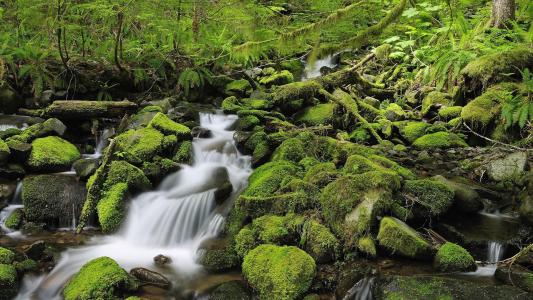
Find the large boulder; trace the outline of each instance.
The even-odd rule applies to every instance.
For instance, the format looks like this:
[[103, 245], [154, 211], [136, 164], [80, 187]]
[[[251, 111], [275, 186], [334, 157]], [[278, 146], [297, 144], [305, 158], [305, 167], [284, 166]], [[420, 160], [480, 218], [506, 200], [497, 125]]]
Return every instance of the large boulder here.
[[469, 252], [462, 247], [458, 245], [453, 243], [447, 242], [439, 248], [435, 256], [434, 261], [434, 265], [437, 270], [444, 272], [457, 272], [476, 271], [476, 264], [473, 257], [471, 256]]
[[497, 181], [502, 181], [516, 178], [522, 174], [525, 170], [528, 162], [528, 156], [527, 152], [515, 152], [500, 159], [492, 160], [487, 166], [487, 174], [492, 180]]
[[458, 147], [468, 147], [467, 143], [459, 136], [456, 134], [442, 131], [424, 135], [418, 138], [413, 142], [413, 146], [419, 149], [444, 149]]
[[453, 204], [454, 196], [454, 192], [446, 185], [439, 181], [427, 179], [422, 179], [420, 180], [407, 180], [402, 189], [402, 194], [409, 200], [413, 200], [413, 214], [418, 217], [424, 218], [441, 215], [449, 210]]
[[170, 135], [175, 135], [178, 139], [178, 141], [186, 140], [190, 140], [192, 138], [191, 131], [187, 126], [177, 123], [172, 120], [166, 115], [162, 113], [157, 113], [150, 122], [148, 126], [156, 129], [165, 134]]
[[9, 142], [11, 140], [17, 140], [23, 142], [28, 143], [32, 141], [37, 138], [46, 136], [55, 135], [61, 136], [66, 132], [66, 127], [59, 119], [52, 118], [40, 123], [38, 123], [27, 128], [21, 133], [17, 135], [12, 136], [5, 141]]
[[301, 237], [300, 243], [305, 251], [318, 263], [325, 263], [333, 261], [337, 258], [340, 252], [340, 244], [338, 240], [327, 227], [314, 220], [309, 220], [304, 225]]
[[323, 125], [332, 124], [335, 117], [334, 112], [337, 104], [331, 103], [322, 103], [312, 106], [306, 108], [297, 114], [296, 113], [295, 119], [297, 123], [304, 124], [308, 126], [316, 126]]
[[316, 264], [311, 256], [296, 247], [289, 246], [261, 245], [249, 252], [245, 257], [242, 266], [243, 274], [245, 278], [254, 290], [258, 292], [261, 298], [276, 299], [296, 299], [304, 295], [310, 287], [316, 272]]
[[104, 193], [103, 198], [98, 202], [97, 207], [98, 220], [104, 233], [108, 233], [116, 231], [121, 224], [125, 216], [125, 211], [126, 201], [128, 197], [128, 185], [125, 183], [117, 183]]
[[32, 148], [27, 164], [32, 170], [41, 171], [54, 171], [69, 170], [74, 162], [81, 157], [79, 150], [73, 145], [67, 141], [57, 136], [48, 136], [50, 137], [38, 138], [32, 142]]
[[433, 179], [445, 184], [448, 188], [454, 192], [454, 207], [458, 209], [459, 211], [467, 213], [472, 213], [480, 211], [483, 207], [483, 203], [479, 194], [475, 189], [466, 184], [447, 179], [440, 175], [433, 177]]
[[15, 253], [12, 251], [6, 248], [0, 247], [0, 264], [10, 264], [14, 261], [15, 257]]
[[112, 259], [108, 257], [101, 257], [92, 260], [85, 264], [67, 283], [63, 291], [64, 300], [114, 299], [123, 299], [124, 293], [134, 291], [138, 288], [138, 283], [134, 277], [130, 275], [123, 269]]
[[416, 231], [403, 222], [393, 217], [384, 217], [381, 221], [377, 239], [380, 245], [386, 248], [392, 252], [397, 253], [403, 256], [416, 259], [424, 259], [429, 258], [431, 251], [431, 245]]
[[52, 226], [69, 225], [73, 217], [73, 213], [78, 217], [86, 195], [86, 191], [84, 186], [73, 176], [59, 175], [39, 175], [35, 176], [29, 176], [24, 179], [22, 183], [22, 200], [24, 204], [25, 217], [27, 221], [38, 223], [44, 222]]
[[151, 285], [165, 289], [169, 289], [171, 287], [171, 283], [166, 277], [161, 274], [154, 271], [143, 268], [133, 268], [130, 272], [131, 275], [139, 280], [142, 284], [146, 284]]
[[162, 150], [164, 135], [154, 128], [142, 128], [135, 130], [129, 130], [121, 134], [115, 138], [117, 150], [123, 152], [123, 155], [126, 160], [134, 164], [140, 164], [145, 161], [149, 161]]

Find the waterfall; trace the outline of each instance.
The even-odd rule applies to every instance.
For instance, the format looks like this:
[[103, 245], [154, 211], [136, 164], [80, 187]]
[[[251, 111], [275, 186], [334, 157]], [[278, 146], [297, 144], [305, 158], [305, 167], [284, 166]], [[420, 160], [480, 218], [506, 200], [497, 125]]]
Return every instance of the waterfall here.
[[321, 70], [324, 67], [331, 68], [335, 68], [337, 65], [337, 55], [329, 55], [321, 59], [317, 60], [312, 63], [306, 63], [302, 79], [302, 81], [304, 81], [321, 76], [322, 75]]
[[24, 236], [20, 231], [7, 228], [4, 224], [6, 220], [10, 215], [14, 211], [19, 208], [23, 208], [21, 196], [22, 188], [22, 180], [19, 180], [12, 198], [9, 202], [8, 206], [0, 210], [0, 227], [1, 231], [5, 232], [7, 236], [9, 236], [12, 238], [23, 238]]
[[487, 257], [486, 259], [487, 263], [478, 266], [476, 271], [472, 272], [465, 273], [466, 275], [470, 275], [484, 277], [489, 277], [493, 276], [498, 266], [497, 263], [502, 260], [505, 251], [505, 247], [501, 242], [497, 241], [489, 241], [487, 247]]
[[372, 286], [374, 281], [374, 277], [365, 277], [356, 283], [347, 293], [343, 299], [344, 300], [371, 300], [373, 299], [372, 292]]
[[491, 241], [488, 243], [488, 247], [487, 260], [490, 263], [495, 264], [501, 260], [503, 256], [504, 249], [503, 245], [499, 242], [495, 241]]
[[114, 128], [106, 128], [96, 135], [95, 151], [94, 154], [87, 154], [83, 155], [84, 157], [89, 158], [100, 158], [102, 155], [104, 150], [107, 146], [109, 142], [109, 138], [113, 136], [115, 132]]
[[[204, 240], [218, 234], [224, 222], [224, 214], [215, 206], [216, 174], [226, 173], [233, 186], [233, 192], [230, 201], [245, 188], [251, 169], [251, 159], [239, 153], [233, 141], [234, 132], [229, 130], [238, 118], [234, 116], [202, 113], [200, 117], [201, 126], [210, 130], [214, 134], [209, 138], [197, 138], [193, 140], [194, 162], [192, 166], [185, 166], [179, 171], [168, 176], [156, 190], [140, 194], [132, 200], [122, 228], [114, 235], [94, 238], [85, 246], [64, 251], [55, 268], [41, 280], [27, 280], [28, 285], [20, 293], [18, 299], [27, 299], [29, 294], [34, 299], [60, 299], [63, 284], [88, 261], [101, 256], [108, 256], [114, 259], [126, 270], [136, 267], [155, 268], [153, 258], [160, 253], [171, 258], [170, 270], [168, 276], [181, 278], [193, 275], [202, 268], [195, 261], [199, 244]], [[228, 172], [219, 172], [222, 168]]]

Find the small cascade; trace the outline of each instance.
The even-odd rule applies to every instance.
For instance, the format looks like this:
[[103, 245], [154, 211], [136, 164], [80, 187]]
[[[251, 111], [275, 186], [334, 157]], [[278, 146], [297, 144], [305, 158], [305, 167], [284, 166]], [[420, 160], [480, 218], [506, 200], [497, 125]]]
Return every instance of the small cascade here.
[[372, 292], [372, 288], [374, 281], [374, 277], [365, 277], [356, 283], [347, 293], [343, 299], [344, 300], [371, 300], [373, 299]]
[[14, 211], [19, 208], [23, 208], [21, 196], [22, 190], [22, 180], [19, 180], [12, 198], [9, 202], [9, 205], [0, 211], [0, 227], [1, 231], [6, 233], [6, 235], [15, 238], [22, 238], [23, 236], [20, 231], [14, 230], [7, 228], [4, 224], [6, 220], [10, 215]]
[[304, 72], [302, 77], [302, 81], [304, 81], [321, 76], [322, 74], [321, 70], [325, 67], [330, 69], [334, 68], [338, 65], [337, 61], [339, 57], [336, 55], [330, 55], [310, 63], [305, 62], [305, 67]]
[[[225, 173], [233, 186], [233, 193], [227, 203], [229, 204], [246, 186], [248, 177], [251, 172], [251, 159], [239, 153], [233, 141], [233, 131], [229, 130], [237, 120], [236, 116], [201, 113], [200, 118], [201, 125], [213, 133], [211, 138], [197, 138], [193, 139], [194, 162], [192, 166], [183, 166], [181, 170], [168, 176], [156, 190], [140, 194], [131, 201], [127, 215], [121, 229], [115, 235], [95, 237], [85, 246], [65, 251], [54, 269], [41, 280], [27, 280], [30, 286], [23, 288], [26, 298], [39, 299], [60, 299], [61, 289], [66, 281], [88, 261], [97, 257], [106, 256], [113, 258], [126, 270], [136, 267], [155, 268], [153, 258], [160, 254], [170, 257], [172, 261], [165, 273], [170, 278], [175, 278], [177, 284], [183, 283], [183, 279], [193, 275], [202, 268], [196, 262], [198, 247], [203, 240], [216, 236], [222, 228], [225, 220], [223, 207], [216, 207], [215, 194], [219, 180], [214, 176]], [[228, 172], [219, 172], [224, 168]]]
[[22, 197], [21, 199], [22, 191], [22, 180], [19, 180], [16, 187], [15, 192], [11, 201], [9, 202], [12, 204], [21, 204], [22, 202]]
[[104, 150], [107, 146], [109, 142], [109, 138], [113, 136], [115, 133], [115, 129], [112, 127], [103, 130], [98, 134], [96, 135], [95, 152], [92, 154], [85, 154], [84, 157], [89, 158], [100, 158], [103, 154]]
[[487, 260], [490, 263], [495, 264], [500, 261], [501, 261], [504, 253], [504, 247], [500, 242], [496, 241], [491, 241], [488, 243], [488, 247]]

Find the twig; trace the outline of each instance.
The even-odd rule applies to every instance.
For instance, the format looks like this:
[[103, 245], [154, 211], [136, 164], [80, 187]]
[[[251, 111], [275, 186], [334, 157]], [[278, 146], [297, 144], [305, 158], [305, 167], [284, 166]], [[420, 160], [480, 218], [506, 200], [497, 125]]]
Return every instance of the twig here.
[[462, 123], [470, 132], [479, 137], [490, 142], [504, 146], [514, 149], [524, 151], [533, 151], [533, 149], [522, 148], [512, 145], [497, 141], [494, 140], [484, 136], [478, 133], [473, 130], [463, 121]]

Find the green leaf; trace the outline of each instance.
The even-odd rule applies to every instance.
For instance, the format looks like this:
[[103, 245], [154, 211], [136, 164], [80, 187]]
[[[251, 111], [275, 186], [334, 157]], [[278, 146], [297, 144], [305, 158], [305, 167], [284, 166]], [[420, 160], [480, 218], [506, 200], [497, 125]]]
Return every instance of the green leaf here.
[[403, 12], [402, 16], [409, 18], [411, 18], [419, 14], [420, 13], [416, 8], [412, 7], [408, 9], [407, 9]]

